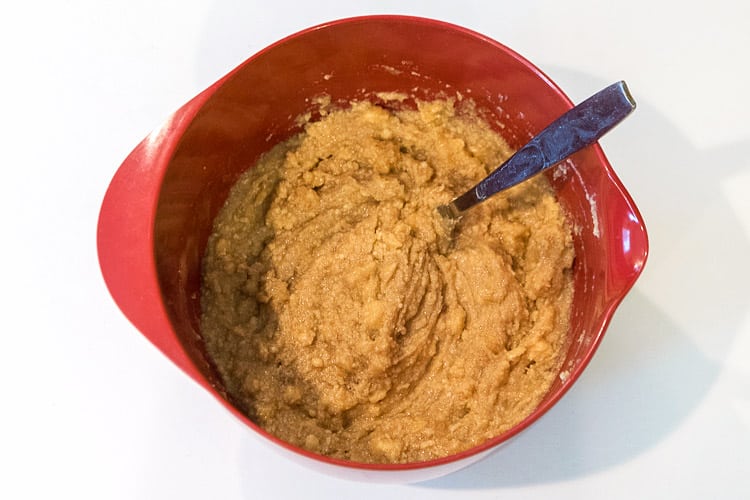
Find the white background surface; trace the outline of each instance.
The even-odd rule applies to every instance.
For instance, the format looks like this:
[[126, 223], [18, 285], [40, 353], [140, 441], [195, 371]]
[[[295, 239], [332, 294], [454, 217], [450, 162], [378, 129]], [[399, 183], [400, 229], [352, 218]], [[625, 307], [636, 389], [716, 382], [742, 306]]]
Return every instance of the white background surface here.
[[[2, 352], [0, 364], [0, 498], [154, 499], [347, 498], [750, 498], [750, 163], [749, 159], [750, 4], [742, 0], [698, 2], [560, 0], [415, 2], [167, 1], [15, 2], [0, 15], [2, 177], [0, 181]], [[443, 479], [416, 485], [369, 485], [342, 481], [303, 469], [272, 452], [152, 347], [123, 317], [106, 292], [98, 267], [94, 237], [99, 206], [109, 180], [130, 150], [176, 108], [258, 50], [288, 34], [322, 21], [370, 13], [406, 13], [436, 18], [469, 27], [511, 46], [546, 71], [577, 102], [609, 83], [625, 78], [639, 103], [637, 112], [602, 141], [607, 155], [643, 213], [651, 238], [651, 255], [644, 274], [619, 311], [595, 358], [576, 386], [542, 421], [486, 461]]]

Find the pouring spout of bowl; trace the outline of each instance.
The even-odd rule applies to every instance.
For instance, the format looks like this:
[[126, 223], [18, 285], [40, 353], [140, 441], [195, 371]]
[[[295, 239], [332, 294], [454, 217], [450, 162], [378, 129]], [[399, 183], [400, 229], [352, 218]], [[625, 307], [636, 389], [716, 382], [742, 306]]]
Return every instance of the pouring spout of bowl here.
[[610, 207], [603, 216], [612, 219], [606, 222], [620, 231], [608, 241], [609, 264], [608, 280], [606, 293], [617, 305], [633, 286], [645, 267], [649, 251], [648, 234], [641, 214], [628, 193], [622, 187], [613, 171], [609, 173], [611, 181], [607, 188], [615, 192], [607, 197], [610, 204], [619, 205]]

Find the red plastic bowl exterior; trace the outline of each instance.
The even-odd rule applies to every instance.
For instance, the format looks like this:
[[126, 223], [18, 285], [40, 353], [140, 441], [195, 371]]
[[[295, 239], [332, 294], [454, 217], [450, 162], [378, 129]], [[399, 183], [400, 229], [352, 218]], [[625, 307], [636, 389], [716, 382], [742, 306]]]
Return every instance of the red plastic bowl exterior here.
[[200, 264], [212, 222], [235, 178], [274, 144], [300, 131], [294, 118], [316, 108], [310, 97], [326, 94], [341, 104], [376, 91], [400, 91], [426, 99], [459, 93], [474, 100], [495, 127], [515, 148], [573, 105], [563, 92], [537, 68], [510, 49], [482, 35], [460, 27], [433, 20], [400, 16], [372, 16], [335, 21], [299, 32], [259, 52], [182, 107], [134, 149], [115, 174], [102, 203], [97, 237], [100, 266], [109, 291], [124, 314], [157, 348], [267, 442], [296, 461], [336, 476], [368, 481], [411, 482], [442, 476], [481, 459], [537, 420], [570, 388], [591, 359], [615, 310], [642, 271], [648, 252], [647, 234], [638, 210], [597, 145], [578, 153], [549, 176], [574, 229], [575, 285], [570, 347], [560, 375], [538, 408], [514, 428], [480, 445], [451, 456], [427, 462], [385, 465], [350, 462], [317, 455], [276, 439], [248, 419], [229, 402], [203, 349], [199, 329]]

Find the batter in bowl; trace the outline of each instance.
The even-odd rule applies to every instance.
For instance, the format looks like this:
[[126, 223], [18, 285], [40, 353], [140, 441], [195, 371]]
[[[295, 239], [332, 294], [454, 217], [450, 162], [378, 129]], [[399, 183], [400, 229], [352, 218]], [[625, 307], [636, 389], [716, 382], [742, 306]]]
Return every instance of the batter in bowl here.
[[397, 111], [362, 101], [307, 124], [304, 133], [274, 148], [240, 178], [215, 222], [204, 259], [201, 328], [208, 350], [234, 403], [269, 432], [290, 443], [324, 455], [367, 463], [397, 463], [427, 460], [455, 453], [480, 443], [512, 427], [535, 409], [558, 373], [565, 352], [571, 303], [573, 250], [570, 227], [545, 176], [538, 176], [468, 211], [452, 233], [435, 209], [477, 183], [512, 153], [508, 146], [474, 111], [471, 101], [449, 99], [418, 103], [417, 109]]

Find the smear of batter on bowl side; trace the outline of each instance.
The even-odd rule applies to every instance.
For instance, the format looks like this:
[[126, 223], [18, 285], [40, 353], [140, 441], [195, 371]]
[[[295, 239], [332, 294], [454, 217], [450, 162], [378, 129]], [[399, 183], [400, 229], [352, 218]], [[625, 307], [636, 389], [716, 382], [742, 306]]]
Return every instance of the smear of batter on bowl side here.
[[547, 180], [541, 175], [468, 211], [451, 237], [435, 208], [472, 186], [511, 154], [508, 145], [476, 115], [470, 99], [418, 102], [417, 109], [396, 111], [361, 101], [306, 125], [304, 133], [274, 148], [240, 178], [216, 220], [204, 260], [201, 327], [207, 348], [234, 402], [264, 429], [284, 440], [317, 453], [362, 462], [412, 462], [445, 456], [478, 444], [509, 429], [534, 410], [559, 372], [566, 341], [571, 302], [573, 249], [570, 228]]

